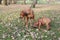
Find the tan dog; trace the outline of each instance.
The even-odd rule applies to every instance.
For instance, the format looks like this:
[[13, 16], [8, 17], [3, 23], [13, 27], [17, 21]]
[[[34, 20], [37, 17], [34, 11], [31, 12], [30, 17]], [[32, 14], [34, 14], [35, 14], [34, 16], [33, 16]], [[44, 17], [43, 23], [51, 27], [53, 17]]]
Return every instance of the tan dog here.
[[[30, 20], [34, 19], [34, 11], [33, 10], [29, 8], [30, 9], [22, 10], [20, 14], [20, 19], [21, 17], [24, 21], [25, 20], [25, 24], [27, 28], [28, 24], [28, 20]], [[24, 18], [25, 18], [26, 19], [24, 19]], [[30, 22], [30, 24], [31, 24], [31, 23]]]
[[51, 20], [50, 19], [46, 17], [41, 17], [43, 18], [38, 19], [38, 21], [34, 23], [33, 27], [34, 25], [34, 27], [38, 26], [39, 31], [41, 29], [39, 28], [43, 25], [46, 25], [48, 31], [50, 28], [50, 24]]

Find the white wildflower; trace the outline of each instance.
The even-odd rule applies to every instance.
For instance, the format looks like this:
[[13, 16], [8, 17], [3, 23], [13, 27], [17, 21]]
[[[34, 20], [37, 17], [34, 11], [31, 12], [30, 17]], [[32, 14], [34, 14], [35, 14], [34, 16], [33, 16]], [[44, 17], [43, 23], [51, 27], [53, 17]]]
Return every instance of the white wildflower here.
[[11, 28], [13, 26], [11, 23]]
[[8, 26], [8, 24], [5, 24], [5, 26]]
[[15, 34], [15, 32], [12, 33]]
[[60, 40], [60, 38], [57, 39]]
[[22, 32], [25, 32], [25, 30], [22, 30]]
[[50, 34], [49, 30], [47, 33], [48, 34]]
[[25, 40], [25, 38], [20, 39], [23, 40]]
[[56, 36], [53, 37], [56, 38]]
[[54, 35], [55, 33], [56, 32], [52, 32], [51, 35]]
[[39, 33], [35, 34], [38, 35], [38, 34]]
[[12, 37], [11, 35], [12, 39], [14, 39], [13, 35]]
[[39, 40], [41, 37], [38, 37]]
[[46, 30], [44, 30], [44, 32], [49, 32]]
[[30, 39], [25, 39], [28, 40]]
[[5, 38], [6, 36], [4, 33], [2, 37]]
[[27, 30], [29, 31], [33, 30], [31, 29]]
[[19, 34], [18, 32], [18, 36], [22, 36]]
[[41, 35], [41, 39], [42, 38], [45, 36]]
[[10, 37], [10, 34], [6, 35], [9, 37]]
[[8, 25], [11, 25], [11, 23], [8, 23]]
[[17, 29], [19, 28], [15, 27], [13, 28]]
[[30, 32], [31, 36], [34, 38], [33, 32]]
[[20, 20], [17, 21], [20, 22]]
[[34, 37], [38, 38], [37, 37], [37, 36], [34, 32]]
[[37, 28], [36, 31], [39, 31]]
[[24, 38], [28, 37], [30, 35], [25, 35]]
[[48, 37], [46, 36], [45, 36], [46, 38]]

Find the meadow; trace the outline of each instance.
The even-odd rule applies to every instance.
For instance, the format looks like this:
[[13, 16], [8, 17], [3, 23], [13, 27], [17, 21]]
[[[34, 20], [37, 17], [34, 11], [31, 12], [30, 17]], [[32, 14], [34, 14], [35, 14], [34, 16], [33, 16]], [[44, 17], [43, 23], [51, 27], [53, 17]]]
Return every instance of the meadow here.
[[20, 12], [20, 9], [19, 8], [15, 8], [17, 9], [12, 11], [12, 8], [8, 9], [10, 8], [6, 9], [6, 7], [4, 10], [3, 6], [1, 9], [0, 7], [0, 40], [60, 40], [60, 10], [46, 10], [38, 12], [33, 13], [35, 14], [35, 21], [37, 21], [37, 19], [42, 17], [45, 16], [51, 19], [52, 20], [50, 26], [51, 26], [51, 30], [47, 31], [45, 26], [43, 26], [40, 28], [45, 30], [41, 30], [39, 32], [37, 28], [32, 28], [30, 25], [28, 29], [26, 29], [24, 25], [22, 20], [20, 19], [19, 18], [20, 14], [19, 16]]

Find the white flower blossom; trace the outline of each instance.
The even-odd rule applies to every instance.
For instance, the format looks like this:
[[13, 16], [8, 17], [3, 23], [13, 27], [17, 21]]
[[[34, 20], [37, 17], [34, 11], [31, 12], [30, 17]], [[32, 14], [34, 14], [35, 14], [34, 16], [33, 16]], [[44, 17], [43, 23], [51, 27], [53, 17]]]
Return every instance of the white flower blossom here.
[[38, 34], [39, 33], [35, 34], [38, 35]]
[[36, 31], [39, 31], [37, 28]]
[[49, 32], [46, 30], [44, 30], [44, 32]]
[[50, 34], [50, 31], [48, 31], [47, 34]]
[[45, 36], [46, 38], [48, 37], [46, 36]]
[[9, 33], [8, 36], [9, 37], [10, 37]]
[[60, 38], [57, 39], [60, 40]]
[[41, 35], [41, 39], [42, 38], [45, 36]]
[[25, 38], [30, 35], [25, 35], [24, 38]]
[[13, 28], [17, 29], [19, 28], [15, 27]]
[[25, 32], [25, 30], [22, 30], [22, 32]]
[[4, 33], [2, 37], [5, 38], [6, 36]]
[[25, 39], [28, 40], [30, 39]]
[[51, 35], [54, 35], [55, 33], [56, 32], [52, 32]]
[[34, 38], [33, 32], [30, 32], [31, 36]]
[[18, 32], [18, 35], [16, 36], [21, 36]]
[[12, 39], [14, 39], [13, 35], [12, 37], [11, 35]]
[[21, 20], [18, 20], [18, 24], [20, 21]]

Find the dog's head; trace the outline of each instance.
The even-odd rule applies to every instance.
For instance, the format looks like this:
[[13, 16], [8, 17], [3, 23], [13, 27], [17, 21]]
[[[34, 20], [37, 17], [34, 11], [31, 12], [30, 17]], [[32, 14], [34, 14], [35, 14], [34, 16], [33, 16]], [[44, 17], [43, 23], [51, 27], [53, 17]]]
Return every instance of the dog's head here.
[[38, 24], [38, 22], [35, 22], [32, 26], [35, 28], [37, 28]]

